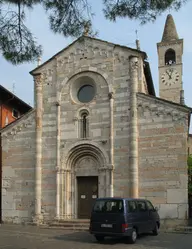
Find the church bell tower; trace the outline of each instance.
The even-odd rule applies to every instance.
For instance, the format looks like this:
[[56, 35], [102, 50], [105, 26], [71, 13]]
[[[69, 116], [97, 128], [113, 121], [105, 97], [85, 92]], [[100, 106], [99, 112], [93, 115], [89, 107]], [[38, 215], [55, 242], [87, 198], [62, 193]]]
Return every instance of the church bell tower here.
[[159, 81], [159, 92], [160, 98], [168, 100], [174, 102], [183, 104], [181, 101], [183, 95], [182, 76], [182, 66], [183, 44], [183, 39], [179, 39], [179, 38], [174, 21], [172, 15], [169, 14], [167, 17], [162, 38], [161, 42], [157, 44], [158, 55]]

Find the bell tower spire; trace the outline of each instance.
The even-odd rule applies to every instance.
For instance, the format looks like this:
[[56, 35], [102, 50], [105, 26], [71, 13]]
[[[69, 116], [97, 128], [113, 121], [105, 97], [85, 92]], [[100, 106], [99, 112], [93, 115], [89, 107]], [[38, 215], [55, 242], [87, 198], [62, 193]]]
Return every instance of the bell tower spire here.
[[167, 42], [172, 41], [180, 39], [179, 38], [176, 28], [174, 21], [174, 20], [171, 14], [170, 13], [167, 17], [165, 25], [163, 34], [162, 39], [161, 43], [162, 42], [166, 42], [167, 40]]
[[181, 91], [183, 91], [182, 80], [182, 66], [183, 44], [183, 39], [179, 39], [174, 20], [170, 13], [167, 17], [161, 42], [157, 44], [157, 47], [159, 60], [159, 94], [161, 98], [178, 103], [180, 103], [180, 99]]

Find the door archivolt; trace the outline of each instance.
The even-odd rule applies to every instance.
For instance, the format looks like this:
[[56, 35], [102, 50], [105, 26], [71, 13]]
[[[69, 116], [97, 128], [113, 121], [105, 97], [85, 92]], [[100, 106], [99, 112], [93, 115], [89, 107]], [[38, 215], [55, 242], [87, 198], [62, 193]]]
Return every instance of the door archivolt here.
[[109, 158], [107, 152], [98, 144], [92, 141], [87, 142], [83, 141], [79, 142], [78, 142], [68, 148], [66, 148], [62, 151], [62, 155], [61, 164], [63, 169], [67, 169], [72, 170], [76, 162], [85, 156], [91, 156], [96, 159], [99, 163], [100, 167], [104, 167], [108, 165], [109, 165]]
[[77, 211], [78, 203], [78, 194], [77, 177], [86, 177], [90, 176], [94, 177], [98, 176], [98, 185], [96, 191], [98, 191], [98, 195], [102, 197], [106, 196], [108, 185], [109, 185], [108, 180], [109, 171], [107, 169], [107, 164], [106, 166], [107, 159], [100, 149], [90, 144], [80, 144], [80, 145], [73, 147], [68, 154], [66, 162], [62, 164], [62, 168], [64, 173], [62, 179], [62, 200], [61, 199], [62, 207], [62, 214], [64, 218], [78, 218], [78, 209]]

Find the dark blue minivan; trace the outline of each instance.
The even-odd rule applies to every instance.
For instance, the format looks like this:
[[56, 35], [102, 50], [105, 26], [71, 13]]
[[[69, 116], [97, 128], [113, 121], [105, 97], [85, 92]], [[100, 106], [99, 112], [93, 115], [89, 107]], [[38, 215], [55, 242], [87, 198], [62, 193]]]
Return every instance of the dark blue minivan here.
[[144, 233], [153, 232], [154, 235], [158, 235], [158, 233], [160, 226], [160, 219], [157, 210], [150, 201], [143, 199], [121, 198], [114, 198], [99, 198], [96, 200], [92, 210], [89, 229], [91, 234], [93, 234], [98, 241], [103, 241], [105, 237], [123, 236], [127, 236], [130, 243], [135, 243], [138, 235]]

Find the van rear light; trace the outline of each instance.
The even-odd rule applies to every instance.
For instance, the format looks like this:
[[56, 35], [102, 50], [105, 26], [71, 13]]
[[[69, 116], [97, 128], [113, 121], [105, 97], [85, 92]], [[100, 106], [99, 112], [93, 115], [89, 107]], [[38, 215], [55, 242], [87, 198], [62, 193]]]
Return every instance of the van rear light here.
[[127, 222], [126, 224], [122, 224], [122, 232], [126, 232], [125, 231], [128, 227], [128, 226]]

